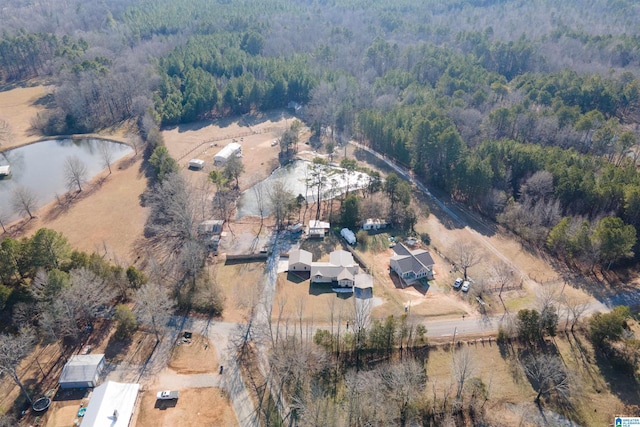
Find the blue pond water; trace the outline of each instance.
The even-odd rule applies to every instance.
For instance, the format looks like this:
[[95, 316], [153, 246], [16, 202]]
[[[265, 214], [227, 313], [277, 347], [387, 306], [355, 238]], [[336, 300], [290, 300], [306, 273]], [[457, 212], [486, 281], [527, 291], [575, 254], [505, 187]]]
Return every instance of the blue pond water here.
[[89, 180], [106, 168], [101, 151], [101, 146], [107, 146], [112, 156], [112, 167], [115, 162], [132, 152], [132, 148], [125, 144], [99, 139], [61, 139], [57, 140], [47, 140], [6, 151], [0, 155], [0, 165], [11, 165], [11, 176], [0, 180], [0, 214], [8, 214], [11, 219], [16, 219], [17, 215], [13, 211], [11, 200], [14, 189], [18, 185], [26, 187], [36, 195], [39, 207], [55, 199], [56, 195], [62, 195], [68, 191], [65, 180], [65, 165], [68, 158], [75, 156], [86, 166]]

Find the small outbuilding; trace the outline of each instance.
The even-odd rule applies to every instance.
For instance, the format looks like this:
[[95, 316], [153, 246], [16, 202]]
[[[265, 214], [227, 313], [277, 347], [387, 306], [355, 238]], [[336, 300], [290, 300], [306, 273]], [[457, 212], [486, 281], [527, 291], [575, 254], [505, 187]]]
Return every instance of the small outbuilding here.
[[191, 159], [189, 162], [189, 169], [198, 170], [204, 169], [203, 168], [205, 163], [204, 160], [200, 159]]
[[224, 220], [207, 220], [202, 222], [198, 226], [198, 234], [202, 236], [206, 236], [219, 235], [222, 233], [223, 228]]
[[242, 148], [240, 144], [236, 142], [232, 142], [227, 145], [214, 156], [214, 163], [219, 164], [225, 164], [231, 157], [241, 155], [242, 151]]
[[109, 381], [94, 389], [81, 424], [84, 427], [128, 427], [134, 410], [140, 385], [133, 383], [120, 383]]
[[65, 365], [59, 380], [59, 385], [61, 389], [82, 388], [91, 388], [96, 386], [100, 375], [104, 367], [105, 363], [104, 354], [88, 354], [84, 355], [76, 355], [71, 357]]
[[0, 177], [10, 175], [11, 172], [10, 167], [9, 165], [3, 165], [5, 166], [0, 166]]
[[372, 230], [379, 230], [387, 227], [387, 222], [383, 220], [375, 218], [369, 218], [362, 222], [362, 229], [367, 231]]
[[317, 220], [310, 220], [309, 223], [309, 229], [308, 236], [311, 238], [324, 238], [325, 234], [330, 228], [330, 223]]

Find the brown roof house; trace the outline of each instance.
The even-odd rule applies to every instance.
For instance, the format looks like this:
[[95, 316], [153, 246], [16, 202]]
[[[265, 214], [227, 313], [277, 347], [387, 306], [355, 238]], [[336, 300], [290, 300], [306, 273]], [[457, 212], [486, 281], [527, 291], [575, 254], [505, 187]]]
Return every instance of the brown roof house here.
[[395, 271], [406, 285], [410, 285], [421, 279], [425, 279], [429, 280], [433, 279], [433, 268], [434, 262], [429, 252], [421, 249], [415, 250], [411, 250], [401, 243], [393, 247], [395, 255], [390, 258], [390, 268]]

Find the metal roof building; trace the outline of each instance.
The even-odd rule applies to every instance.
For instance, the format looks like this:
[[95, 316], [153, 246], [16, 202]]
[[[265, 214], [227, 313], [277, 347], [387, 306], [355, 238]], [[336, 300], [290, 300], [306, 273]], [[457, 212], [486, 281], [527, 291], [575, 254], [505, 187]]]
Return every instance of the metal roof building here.
[[94, 389], [85, 414], [82, 420], [81, 427], [128, 427], [134, 410], [140, 385], [131, 383], [120, 383], [109, 381]]
[[73, 388], [85, 388], [96, 387], [99, 376], [105, 364], [104, 354], [88, 354], [86, 355], [76, 355], [71, 357], [65, 365], [59, 379], [60, 388], [66, 389]]

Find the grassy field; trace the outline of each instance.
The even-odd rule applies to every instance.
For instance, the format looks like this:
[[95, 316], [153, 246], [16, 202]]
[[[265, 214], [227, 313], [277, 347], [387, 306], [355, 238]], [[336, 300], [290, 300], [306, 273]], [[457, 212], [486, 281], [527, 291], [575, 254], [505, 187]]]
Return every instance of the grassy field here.
[[[570, 407], [558, 407], [553, 399], [543, 402], [543, 408], [585, 426], [610, 426], [615, 415], [625, 414], [625, 405], [636, 404], [639, 400], [639, 389], [637, 383], [631, 378], [612, 372], [609, 362], [597, 364], [593, 349], [587, 339], [582, 334], [566, 336], [563, 334], [547, 344], [551, 352], [556, 352], [561, 358], [571, 375], [572, 398]], [[472, 377], [480, 378], [486, 386], [489, 393], [489, 399], [485, 405], [488, 418], [495, 426], [528, 425], [540, 425], [540, 411], [534, 403], [536, 392], [517, 359], [522, 349], [516, 345], [511, 350], [496, 344], [495, 340], [491, 342], [470, 340], [457, 347], [456, 352], [468, 350], [472, 360]], [[455, 383], [452, 372], [453, 353], [450, 344], [433, 348], [429, 352], [427, 366], [428, 384], [426, 393], [430, 400], [433, 396], [434, 387], [440, 399], [449, 390], [455, 396]]]

